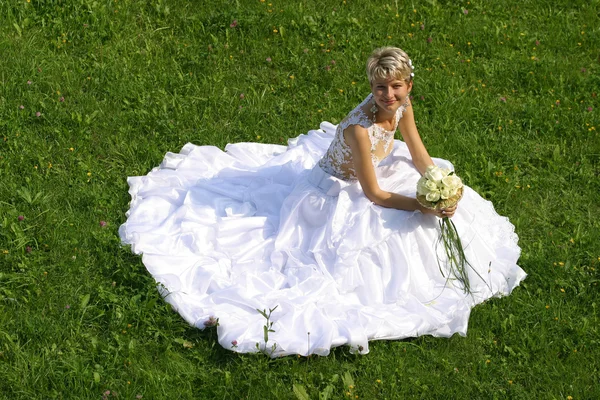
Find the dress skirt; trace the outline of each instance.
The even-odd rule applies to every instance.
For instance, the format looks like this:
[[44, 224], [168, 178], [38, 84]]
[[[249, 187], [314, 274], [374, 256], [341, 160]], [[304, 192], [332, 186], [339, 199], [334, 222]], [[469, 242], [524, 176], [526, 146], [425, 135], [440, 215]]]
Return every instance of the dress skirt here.
[[[490, 298], [509, 294], [527, 274], [517, 265], [520, 250], [514, 228], [507, 218], [496, 214], [493, 205], [467, 186], [453, 219], [472, 268], [469, 272], [472, 294], [467, 294], [445, 274], [443, 252], [437, 244], [440, 232], [437, 217], [414, 211], [396, 210], [375, 205], [364, 194], [359, 183], [336, 179], [317, 166], [332, 141], [336, 126], [324, 121], [319, 129], [290, 140], [288, 146], [254, 143], [229, 144], [224, 151], [212, 146], [185, 145], [180, 153], [168, 153], [162, 163], [145, 176], [128, 178], [131, 200], [126, 222], [119, 228], [121, 239], [138, 255], [157, 282], [163, 296], [191, 325], [203, 329], [218, 320], [217, 331], [220, 345], [237, 352], [265, 352], [274, 357], [292, 354], [328, 354], [332, 346], [349, 345], [352, 352], [368, 353], [368, 340], [397, 339], [426, 335], [448, 337], [456, 333], [466, 335], [471, 307]], [[405, 143], [396, 139], [392, 153], [375, 169], [380, 186], [385, 190], [414, 197], [419, 176]], [[447, 160], [433, 159], [437, 165], [453, 169]], [[265, 325], [271, 330], [265, 343]]]

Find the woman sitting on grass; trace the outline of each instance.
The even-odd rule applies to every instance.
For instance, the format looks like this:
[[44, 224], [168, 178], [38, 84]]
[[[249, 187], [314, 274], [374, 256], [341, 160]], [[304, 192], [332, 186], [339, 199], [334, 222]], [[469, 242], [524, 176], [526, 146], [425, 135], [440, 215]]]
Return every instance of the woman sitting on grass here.
[[[324, 121], [319, 129], [289, 140], [287, 146], [253, 143], [228, 144], [224, 152], [212, 146], [185, 145], [179, 154], [168, 153], [160, 167], [154, 169], [146, 176], [128, 178], [132, 199], [127, 221], [119, 230], [123, 242], [131, 244], [134, 252], [144, 254], [143, 263], [158, 282], [165, 298], [189, 323], [202, 329], [216, 324], [220, 345], [239, 352], [263, 351], [273, 356], [292, 354], [328, 354], [332, 346], [349, 345], [352, 351], [368, 352], [368, 340], [404, 338], [427, 334], [447, 337], [457, 333], [465, 336], [471, 307], [491, 297], [508, 294], [527, 275], [516, 265], [520, 252], [512, 223], [495, 212], [492, 204], [464, 185], [461, 205], [437, 211], [425, 208], [415, 198], [417, 183], [430, 165], [453, 169], [447, 160], [431, 158], [419, 137], [409, 96], [414, 78], [412, 62], [401, 49], [389, 47], [374, 50], [366, 65], [372, 92], [337, 126]], [[441, 272], [438, 217], [452, 217], [471, 267], [469, 271], [470, 295]], [[397, 127], [405, 141], [393, 140]]]

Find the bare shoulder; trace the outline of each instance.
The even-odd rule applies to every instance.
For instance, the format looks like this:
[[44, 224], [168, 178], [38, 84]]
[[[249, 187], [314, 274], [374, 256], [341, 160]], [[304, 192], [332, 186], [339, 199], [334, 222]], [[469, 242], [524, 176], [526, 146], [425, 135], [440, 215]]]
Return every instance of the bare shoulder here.
[[369, 140], [368, 137], [368, 129], [358, 124], [350, 124], [343, 130], [344, 138], [349, 145], [355, 143], [359, 143], [365, 140]]
[[414, 138], [419, 137], [419, 134], [416, 125], [413, 107], [409, 101], [408, 105], [403, 112], [401, 117], [398, 123], [398, 127], [403, 138], [405, 142], [407, 142]]

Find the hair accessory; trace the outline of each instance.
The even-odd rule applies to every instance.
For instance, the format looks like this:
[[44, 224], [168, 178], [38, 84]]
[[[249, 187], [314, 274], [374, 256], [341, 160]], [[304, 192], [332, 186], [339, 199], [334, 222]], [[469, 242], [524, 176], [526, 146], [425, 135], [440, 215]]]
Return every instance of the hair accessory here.
[[[412, 61], [410, 58], [408, 61], [408, 64], [411, 69], [411, 71], [414, 71], [414, 67], [412, 63]], [[410, 74], [411, 78], [414, 78], [414, 72], [411, 72]]]

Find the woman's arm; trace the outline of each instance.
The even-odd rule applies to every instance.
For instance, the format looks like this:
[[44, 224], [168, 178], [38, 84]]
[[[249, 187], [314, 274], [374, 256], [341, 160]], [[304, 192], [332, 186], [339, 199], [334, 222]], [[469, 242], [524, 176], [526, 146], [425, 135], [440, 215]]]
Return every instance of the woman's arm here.
[[[399, 122], [398, 126], [411, 155], [413, 163], [422, 176], [425, 173], [428, 166], [435, 165], [428, 153], [421, 139], [416, 126], [413, 109], [409, 99], [409, 104], [404, 112], [402, 117]], [[441, 210], [435, 211], [427, 209], [419, 205], [421, 212], [434, 214], [440, 217], [452, 217], [456, 211], [457, 205]]]
[[367, 129], [359, 125], [351, 125], [344, 130], [344, 138], [351, 149], [354, 166], [357, 177], [367, 198], [376, 204], [386, 207], [407, 210], [422, 210], [416, 199], [385, 191], [379, 187], [371, 159], [371, 144]]
[[411, 211], [418, 210], [425, 214], [432, 214], [441, 218], [446, 216], [451, 217], [454, 213], [455, 207], [444, 210], [445, 211], [427, 209], [420, 205], [416, 199], [382, 190], [379, 186], [371, 159], [371, 143], [369, 138], [367, 129], [359, 125], [351, 125], [344, 130], [344, 138], [351, 149], [354, 166], [357, 177], [367, 198], [376, 204], [385, 207]]
[[427, 167], [434, 164], [423, 143], [418, 132], [415, 122], [413, 108], [408, 99], [409, 104], [398, 124], [401, 133], [404, 141], [407, 145], [411, 155], [413, 163], [419, 172], [423, 175], [426, 171]]

